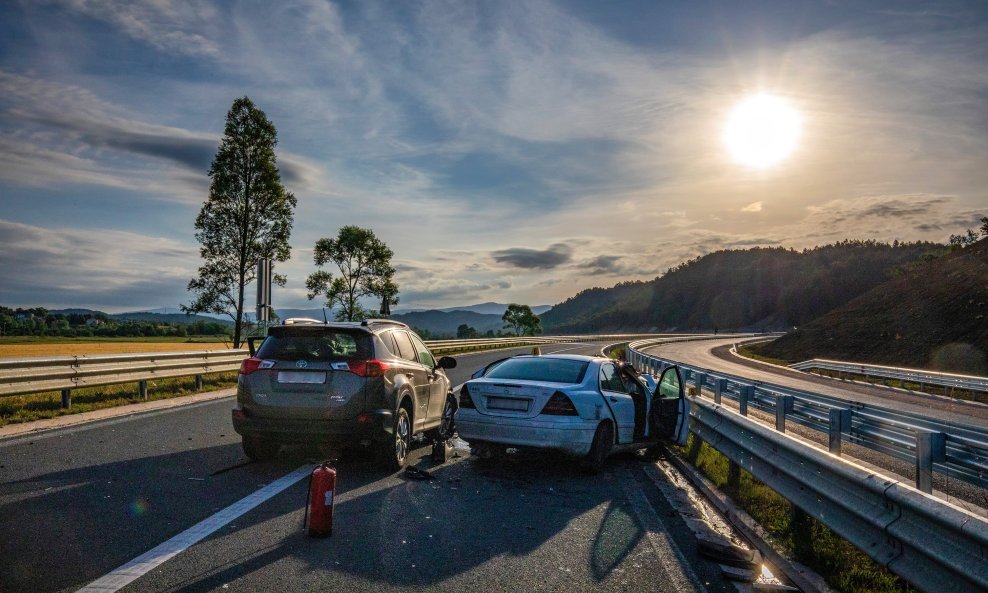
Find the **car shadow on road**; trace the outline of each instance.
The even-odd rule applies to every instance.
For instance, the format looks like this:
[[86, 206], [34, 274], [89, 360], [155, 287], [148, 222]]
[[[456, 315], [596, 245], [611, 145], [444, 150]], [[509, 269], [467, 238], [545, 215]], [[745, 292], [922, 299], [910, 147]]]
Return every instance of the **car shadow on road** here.
[[[303, 491], [283, 498], [265, 514], [252, 516], [253, 523], [238, 521], [237, 530], [259, 544], [231, 556], [210, 550], [219, 563], [198, 575], [169, 580], [168, 590], [211, 591], [248, 576], [252, 587], [261, 590], [279, 588], [296, 579], [325, 588], [374, 590], [384, 584], [401, 588], [442, 584], [470, 589], [483, 588], [479, 583], [518, 578], [578, 586], [589, 583], [606, 584], [616, 589], [617, 578], [632, 568], [629, 555], [647, 545], [644, 528], [625, 496], [619, 472], [610, 470], [595, 476], [585, 474], [571, 458], [535, 453], [523, 453], [487, 463], [466, 456], [438, 466], [424, 457], [416, 465], [433, 473], [433, 480], [404, 480], [399, 475], [386, 477], [365, 461], [342, 461], [338, 466], [340, 479], [332, 538], [310, 539], [301, 530]], [[530, 572], [530, 577], [518, 577], [519, 570]], [[616, 459], [612, 465], [635, 463]], [[263, 531], [269, 535], [250, 536]]]

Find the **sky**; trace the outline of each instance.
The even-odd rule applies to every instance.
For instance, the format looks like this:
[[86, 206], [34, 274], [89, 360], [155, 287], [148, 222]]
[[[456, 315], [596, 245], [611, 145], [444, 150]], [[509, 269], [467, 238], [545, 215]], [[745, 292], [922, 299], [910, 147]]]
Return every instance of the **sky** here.
[[[210, 188], [207, 174], [233, 100], [246, 94], [278, 128], [277, 162], [284, 184], [297, 198], [291, 260], [277, 266], [289, 283], [274, 290], [274, 307], [310, 307], [303, 279], [314, 270], [314, 242], [352, 224], [370, 228], [393, 249], [402, 308], [446, 307], [488, 301], [554, 305], [587, 288], [654, 278], [682, 261], [723, 249], [774, 246], [801, 249], [847, 239], [944, 241], [988, 216], [988, 10], [986, 2], [834, 1], [560, 2], [512, 1], [398, 2], [106, 0], [10, 0], [0, 3], [0, 304], [8, 306], [84, 307], [114, 312], [176, 307], [191, 300], [185, 288], [201, 262], [192, 224]], [[759, 93], [784, 101], [798, 117], [798, 137], [791, 151], [772, 165], [757, 167], [739, 160], [725, 141], [725, 129], [736, 105]]]

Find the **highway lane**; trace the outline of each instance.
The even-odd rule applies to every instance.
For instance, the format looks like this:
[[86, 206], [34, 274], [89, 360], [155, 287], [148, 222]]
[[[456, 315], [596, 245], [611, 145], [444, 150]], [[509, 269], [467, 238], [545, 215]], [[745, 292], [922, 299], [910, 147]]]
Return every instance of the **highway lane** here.
[[[965, 401], [839, 381], [786, 369], [782, 369], [730, 355], [729, 350], [732, 340], [706, 340], [708, 341], [672, 343], [647, 349], [648, 353], [685, 364], [769, 383], [889, 408], [909, 411], [964, 425], [988, 426], [988, 406]], [[988, 488], [977, 486], [939, 474], [934, 474], [934, 494], [983, 517], [988, 515]], [[915, 465], [851, 443], [845, 443], [842, 455], [874, 468], [882, 474], [900, 476], [906, 483], [913, 484], [915, 480]], [[798, 425], [789, 424], [787, 431], [817, 443], [823, 447], [827, 446], [826, 435]], [[775, 417], [756, 410], [749, 410], [750, 414], [771, 425]], [[733, 402], [725, 400], [726, 405], [736, 407]]]
[[837, 381], [787, 369], [783, 369], [735, 357], [727, 352], [733, 341], [726, 339], [671, 343], [649, 348], [647, 352], [689, 365], [744, 377], [765, 383], [770, 383], [863, 403], [922, 414], [965, 425], [988, 426], [988, 406], [956, 399], [912, 393], [867, 385]]
[[[349, 591], [430, 590], [640, 590], [647, 591], [732, 590], [709, 562], [696, 560], [688, 528], [642, 475], [638, 459], [617, 457], [599, 477], [586, 476], [571, 459], [523, 453], [493, 464], [475, 460], [462, 448], [458, 458], [433, 469], [436, 480], [418, 482], [382, 473], [368, 458], [341, 460], [335, 535], [327, 540], [311, 540], [300, 531], [306, 481], [300, 481], [125, 587], [124, 591], [326, 590], [327, 586]], [[229, 420], [232, 397], [213, 402], [0, 442], [0, 591], [74, 591], [286, 474], [320, 459], [318, 451], [301, 447], [285, 448], [274, 462], [247, 463]], [[455, 384], [464, 381], [473, 370], [503, 356], [529, 349], [459, 355], [460, 366], [449, 373]], [[544, 352], [596, 353], [602, 344], [561, 344], [543, 347]], [[430, 469], [425, 445], [414, 451], [412, 462]], [[692, 560], [686, 565], [679, 560], [680, 552]]]

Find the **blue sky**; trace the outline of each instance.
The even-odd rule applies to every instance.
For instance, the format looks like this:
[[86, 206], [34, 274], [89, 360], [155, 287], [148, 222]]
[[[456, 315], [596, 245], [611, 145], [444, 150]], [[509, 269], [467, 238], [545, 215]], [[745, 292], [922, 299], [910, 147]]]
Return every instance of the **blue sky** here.
[[[11, 306], [88, 307], [114, 311], [176, 306], [189, 300], [184, 288], [199, 264], [192, 223], [208, 191], [207, 171], [233, 99], [246, 94], [267, 113], [279, 132], [278, 159], [285, 186], [299, 198], [286, 288], [274, 291], [276, 307], [307, 306], [303, 278], [314, 270], [312, 245], [348, 223], [371, 228], [395, 250], [402, 307], [441, 307], [489, 300], [541, 304], [557, 303], [585, 288], [654, 277], [684, 260], [720, 249], [758, 245], [803, 248], [847, 238], [944, 241], [988, 214], [988, 11], [985, 2], [381, 2], [182, 2], [175, 0], [51, 0], [0, 3], [0, 304]], [[799, 114], [803, 125], [793, 154], [771, 168], [753, 169], [733, 160], [722, 139], [731, 108], [759, 91], [784, 98]]]

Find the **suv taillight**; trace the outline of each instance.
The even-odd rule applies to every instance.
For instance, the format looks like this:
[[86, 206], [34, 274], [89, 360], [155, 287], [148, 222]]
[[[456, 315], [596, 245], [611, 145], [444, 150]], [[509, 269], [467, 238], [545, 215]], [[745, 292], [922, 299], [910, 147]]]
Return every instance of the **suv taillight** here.
[[254, 372], [261, 366], [262, 360], [255, 357], [251, 357], [243, 360], [239, 372], [240, 375], [249, 375]]
[[361, 377], [382, 377], [389, 368], [387, 364], [382, 361], [375, 359], [369, 360], [356, 360], [348, 362], [349, 371]]
[[563, 392], [556, 391], [545, 405], [540, 413], [544, 415], [576, 416], [578, 413], [571, 400]]
[[459, 395], [459, 408], [464, 409], [475, 409], [475, 405], [473, 401], [466, 384], [464, 384], [461, 389]]

